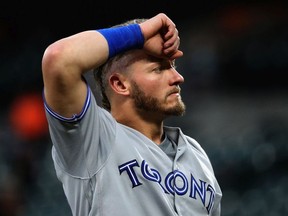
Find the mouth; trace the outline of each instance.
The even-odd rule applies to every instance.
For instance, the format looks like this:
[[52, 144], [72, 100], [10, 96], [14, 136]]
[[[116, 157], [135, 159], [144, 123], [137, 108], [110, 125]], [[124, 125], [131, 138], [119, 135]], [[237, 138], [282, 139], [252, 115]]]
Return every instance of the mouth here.
[[173, 90], [169, 91], [167, 95], [169, 96], [172, 95], [180, 96], [181, 88], [179, 87], [174, 88]]

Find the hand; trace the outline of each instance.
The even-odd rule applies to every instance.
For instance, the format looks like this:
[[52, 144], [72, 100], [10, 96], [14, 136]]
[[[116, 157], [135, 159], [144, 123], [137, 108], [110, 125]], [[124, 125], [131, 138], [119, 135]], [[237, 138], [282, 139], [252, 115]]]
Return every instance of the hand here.
[[149, 54], [154, 56], [168, 59], [173, 60], [182, 56], [183, 52], [179, 50], [180, 42], [180, 38], [176, 26], [171, 19], [164, 14], [160, 13], [152, 18], [140, 24], [141, 29], [145, 39], [144, 48]]

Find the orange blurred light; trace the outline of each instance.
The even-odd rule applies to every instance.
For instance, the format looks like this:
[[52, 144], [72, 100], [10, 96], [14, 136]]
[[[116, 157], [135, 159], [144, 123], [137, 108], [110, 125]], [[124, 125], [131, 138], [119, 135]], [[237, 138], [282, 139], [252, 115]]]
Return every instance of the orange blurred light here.
[[29, 140], [34, 140], [42, 137], [48, 133], [48, 127], [44, 109], [44, 106], [41, 94], [33, 93], [28, 93], [30, 94], [25, 94], [18, 97], [14, 100], [10, 109], [9, 117], [10, 123], [14, 132], [22, 139]]

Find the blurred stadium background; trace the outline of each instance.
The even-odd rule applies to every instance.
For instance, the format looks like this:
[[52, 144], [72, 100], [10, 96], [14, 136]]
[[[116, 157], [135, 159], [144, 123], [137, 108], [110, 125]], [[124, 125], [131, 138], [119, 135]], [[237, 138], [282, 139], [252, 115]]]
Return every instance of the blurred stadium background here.
[[[181, 47], [185, 56], [177, 61], [178, 70], [185, 76], [185, 82], [182, 87], [183, 97], [187, 105], [187, 112], [185, 117], [168, 119], [166, 123], [180, 126], [188, 134], [196, 139], [206, 150], [214, 166], [216, 175], [223, 191], [222, 216], [279, 216], [288, 215], [288, 81], [288, 12], [287, 1], [191, 1], [112, 1], [100, 2], [90, 1], [40, 1], [36, 2], [18, 1], [2, 2], [0, 8], [0, 98], [0, 216], [67, 216], [71, 215], [60, 184], [56, 178], [50, 153], [51, 145], [43, 112], [41, 93], [43, 85], [41, 75], [41, 58], [45, 48], [52, 42], [62, 37], [87, 29], [95, 29], [113, 25], [134, 17], [150, 17], [159, 12], [166, 12], [177, 24], [181, 37]], [[87, 73], [87, 79], [91, 79]]]

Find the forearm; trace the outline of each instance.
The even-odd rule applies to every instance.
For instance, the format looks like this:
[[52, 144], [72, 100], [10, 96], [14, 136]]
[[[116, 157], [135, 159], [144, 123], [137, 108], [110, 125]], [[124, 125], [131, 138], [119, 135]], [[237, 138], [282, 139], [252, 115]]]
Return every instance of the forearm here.
[[49, 46], [45, 51], [42, 62], [42, 67], [44, 74], [51, 72], [55, 73], [59, 73], [58, 76], [74, 76], [79, 77], [86, 71], [99, 66], [107, 60], [109, 51], [107, 42], [105, 38], [97, 31], [92, 30], [90, 31], [85, 31], [62, 39], [57, 41]]
[[[111, 54], [108, 44], [111, 45], [109, 42], [109, 38], [97, 31], [92, 30], [90, 31], [85, 31], [60, 40], [54, 43], [47, 48], [44, 54], [42, 67], [44, 73], [48, 73], [52, 72], [59, 76], [75, 77], [78, 78], [84, 72], [99, 66], [105, 62]], [[174, 56], [178, 58], [180, 54], [178, 48], [180, 43], [178, 38], [178, 33], [174, 23], [164, 14], [159, 14], [154, 17], [140, 24], [141, 32], [143, 35], [143, 41], [144, 49], [154, 55], [160, 57], [169, 57]], [[121, 41], [118, 36], [118, 35], [114, 33], [110, 35], [113, 40], [121, 46]], [[131, 48], [135, 48], [132, 43], [127, 49]], [[164, 32], [164, 34], [160, 34], [160, 32]], [[115, 54], [117, 54], [117, 50]]]

